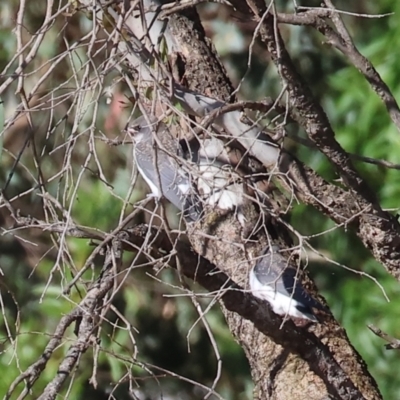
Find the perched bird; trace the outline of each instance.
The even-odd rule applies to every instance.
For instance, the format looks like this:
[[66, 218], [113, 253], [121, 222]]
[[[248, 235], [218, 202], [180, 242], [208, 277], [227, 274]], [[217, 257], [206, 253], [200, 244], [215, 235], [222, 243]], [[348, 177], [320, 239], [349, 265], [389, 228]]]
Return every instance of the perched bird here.
[[181, 149], [178, 140], [174, 138], [165, 124], [152, 117], [141, 116], [125, 129], [131, 136], [134, 142], [134, 156], [138, 170], [152, 191], [152, 197], [159, 199], [163, 196], [183, 212], [186, 219], [190, 221], [195, 221], [200, 217], [201, 211], [200, 203], [196, 198], [191, 182], [190, 175], [177, 161], [181, 155]]
[[212, 137], [201, 141], [197, 157], [198, 170], [199, 170], [197, 185], [198, 190], [203, 199], [205, 204], [212, 207], [217, 207], [222, 210], [234, 210], [240, 223], [244, 225], [245, 219], [240, 207], [245, 203], [246, 195], [244, 181], [236, 169], [232, 164], [229, 153], [222, 140]]
[[316, 322], [318, 321], [313, 313], [312, 308], [320, 309], [326, 311], [326, 308], [307, 293], [299, 281], [296, 267], [289, 262], [282, 254], [278, 246], [272, 245], [267, 248], [262, 257], [257, 262], [250, 272], [249, 281], [252, 294], [261, 299], [268, 301], [276, 314], [289, 316], [306, 319]]

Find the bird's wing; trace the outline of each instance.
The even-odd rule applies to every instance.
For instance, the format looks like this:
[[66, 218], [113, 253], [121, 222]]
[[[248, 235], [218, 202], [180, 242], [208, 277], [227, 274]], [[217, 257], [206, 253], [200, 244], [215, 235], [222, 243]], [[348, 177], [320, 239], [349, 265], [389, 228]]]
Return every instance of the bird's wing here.
[[308, 307], [315, 308], [322, 310], [327, 310], [324, 306], [308, 294], [305, 290], [300, 281], [300, 277], [298, 275], [296, 278], [297, 272], [294, 267], [288, 267], [283, 274], [281, 281], [281, 288], [288, 293], [288, 295], [298, 302]]
[[139, 167], [150, 181], [153, 182], [156, 187], [159, 187], [159, 181], [161, 184], [161, 189], [162, 195], [179, 209], [184, 212], [185, 217], [193, 221], [197, 220], [200, 216], [201, 212], [201, 206], [196, 195], [192, 192], [189, 178], [180, 168], [178, 164], [172, 159], [161, 151], [157, 152], [157, 162], [158, 168], [156, 169], [153, 161], [154, 160], [142, 157], [137, 157], [137, 162]]
[[161, 185], [162, 193], [165, 197], [179, 208], [181, 208], [183, 197], [189, 183], [187, 178], [179, 174], [178, 171], [179, 166], [166, 157], [161, 152], [157, 152], [157, 169], [153, 160], [153, 159], [142, 157], [138, 157], [136, 158], [138, 165], [145, 175], [158, 187]]
[[300, 278], [297, 274], [296, 268], [291, 265], [283, 256], [278, 253], [270, 253], [268, 252], [258, 263], [255, 268], [255, 272], [258, 279], [263, 285], [269, 285], [275, 289], [275, 291], [291, 298], [307, 307], [318, 308], [316, 309], [327, 310], [324, 306], [314, 299], [306, 292], [301, 283]]
[[279, 284], [279, 276], [280, 278], [279, 269], [277, 266], [278, 261], [276, 254], [267, 253], [257, 262], [254, 268], [254, 273], [255, 275], [262, 285], [274, 286]]

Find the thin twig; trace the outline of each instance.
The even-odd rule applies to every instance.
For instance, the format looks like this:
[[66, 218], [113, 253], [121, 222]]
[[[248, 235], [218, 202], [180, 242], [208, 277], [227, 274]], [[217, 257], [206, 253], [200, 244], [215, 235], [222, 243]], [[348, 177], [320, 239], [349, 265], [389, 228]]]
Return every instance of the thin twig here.
[[396, 350], [400, 349], [400, 340], [388, 335], [388, 334], [384, 332], [379, 328], [378, 328], [371, 324], [367, 325], [367, 327], [376, 335], [389, 343], [385, 345], [385, 348], [389, 350], [396, 349]]

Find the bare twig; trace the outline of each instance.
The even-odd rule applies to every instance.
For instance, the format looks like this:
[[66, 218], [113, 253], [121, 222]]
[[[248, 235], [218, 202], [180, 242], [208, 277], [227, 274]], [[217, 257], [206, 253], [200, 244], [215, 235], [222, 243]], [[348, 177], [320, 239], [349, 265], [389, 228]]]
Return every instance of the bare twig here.
[[384, 332], [379, 328], [378, 328], [371, 324], [368, 325], [368, 327], [373, 333], [389, 343], [385, 345], [385, 348], [389, 350], [396, 349], [396, 350], [400, 349], [400, 340], [388, 335], [388, 334]]
[[[325, 3], [328, 8], [310, 8], [310, 10], [304, 13], [294, 14], [289, 14], [277, 13], [278, 22], [299, 25], [305, 25], [312, 26], [325, 35], [330, 45], [336, 48], [344, 54], [348, 59], [363, 75], [380, 98], [385, 105], [394, 124], [400, 131], [400, 110], [395, 98], [386, 84], [370, 61], [360, 53], [354, 44], [343, 22], [339, 15], [345, 13], [336, 9], [330, 0], [326, 0]], [[323, 19], [331, 18], [335, 25], [337, 32]], [[365, 15], [360, 14], [355, 16], [365, 17]], [[385, 14], [378, 17], [385, 17], [389, 15]]]
[[[389, 161], [381, 159], [377, 159], [352, 153], [347, 152], [348, 156], [355, 160], [379, 166], [390, 169], [400, 170], [400, 164], [393, 163]], [[307, 147], [312, 148], [316, 148], [315, 143], [310, 140], [290, 133], [285, 135], [292, 140]]]

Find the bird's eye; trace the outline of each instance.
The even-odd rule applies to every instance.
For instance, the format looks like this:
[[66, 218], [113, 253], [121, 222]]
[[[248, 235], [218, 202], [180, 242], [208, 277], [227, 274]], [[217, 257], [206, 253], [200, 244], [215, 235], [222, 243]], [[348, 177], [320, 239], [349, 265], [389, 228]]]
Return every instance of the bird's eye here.
[[130, 125], [132, 126], [128, 126], [130, 127], [128, 128], [131, 133], [138, 133], [140, 129], [140, 126], [138, 125]]

